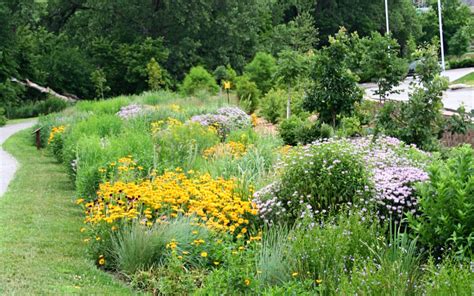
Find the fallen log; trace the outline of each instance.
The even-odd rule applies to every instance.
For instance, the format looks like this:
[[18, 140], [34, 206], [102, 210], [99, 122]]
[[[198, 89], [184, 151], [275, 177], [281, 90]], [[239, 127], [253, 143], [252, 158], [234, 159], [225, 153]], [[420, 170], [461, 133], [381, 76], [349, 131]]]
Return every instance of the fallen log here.
[[41, 92], [42, 93], [46, 93], [58, 98], [67, 102], [74, 102], [78, 99], [76, 96], [70, 95], [68, 96], [60, 94], [48, 87], [44, 87], [31, 81], [27, 79], [25, 81], [21, 81], [15, 78], [11, 78], [11, 81], [37, 90]]

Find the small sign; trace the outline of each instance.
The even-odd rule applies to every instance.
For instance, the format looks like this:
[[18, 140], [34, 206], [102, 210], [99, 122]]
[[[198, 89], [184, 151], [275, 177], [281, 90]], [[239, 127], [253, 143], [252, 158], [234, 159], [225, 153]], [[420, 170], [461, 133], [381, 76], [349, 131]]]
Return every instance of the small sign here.
[[224, 88], [225, 90], [229, 90], [231, 87], [231, 82], [229, 81], [224, 81]]

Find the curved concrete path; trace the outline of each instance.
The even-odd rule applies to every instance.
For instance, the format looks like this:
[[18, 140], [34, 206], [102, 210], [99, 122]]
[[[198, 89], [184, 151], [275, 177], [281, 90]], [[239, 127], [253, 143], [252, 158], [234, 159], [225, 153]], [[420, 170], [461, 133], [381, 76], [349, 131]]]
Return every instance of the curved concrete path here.
[[36, 119], [31, 121], [21, 123], [8, 125], [0, 128], [0, 198], [7, 191], [8, 185], [13, 178], [15, 174], [18, 164], [16, 160], [9, 154], [2, 149], [1, 146], [8, 138], [19, 131], [32, 127], [36, 123]]

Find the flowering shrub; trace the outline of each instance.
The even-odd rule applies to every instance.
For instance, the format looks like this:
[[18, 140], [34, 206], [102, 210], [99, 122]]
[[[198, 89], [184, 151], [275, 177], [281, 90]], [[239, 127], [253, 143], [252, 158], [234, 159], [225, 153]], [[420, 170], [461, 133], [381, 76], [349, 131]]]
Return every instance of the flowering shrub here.
[[404, 143], [394, 138], [382, 137], [374, 140], [368, 137], [348, 139], [331, 139], [323, 141], [316, 141], [309, 145], [295, 149], [286, 156], [281, 167], [282, 172], [280, 180], [254, 193], [254, 200], [259, 210], [260, 217], [267, 223], [272, 223], [276, 219], [292, 220], [298, 217], [311, 216], [327, 211], [331, 206], [343, 203], [358, 203], [364, 212], [373, 207], [382, 221], [388, 218], [399, 220], [408, 212], [415, 213], [417, 202], [414, 184], [428, 180], [428, 176], [424, 170], [430, 159], [430, 155]]
[[65, 126], [61, 125], [62, 126], [53, 127], [50, 133], [48, 141], [48, 144], [51, 144], [54, 140], [56, 136], [57, 139], [57, 136], [65, 132]]
[[62, 161], [63, 157], [63, 151], [64, 142], [63, 135], [67, 128], [63, 125], [59, 125], [61, 126], [53, 127], [51, 130], [48, 140], [48, 147], [58, 161]]
[[307, 216], [312, 217], [340, 204], [351, 203], [359, 203], [371, 188], [367, 172], [363, 162], [362, 155], [352, 149], [348, 141], [320, 141], [306, 146], [296, 148], [289, 152], [284, 161], [282, 168], [283, 169], [280, 181], [265, 189], [267, 198], [265, 202], [260, 201], [262, 193], [258, 192], [255, 200], [261, 216], [265, 221], [271, 221], [271, 216], [290, 221]]
[[219, 134], [224, 139], [230, 131], [247, 128], [252, 126], [251, 119], [245, 112], [240, 109], [236, 107], [225, 107], [217, 110], [216, 114], [212, 114], [196, 115], [191, 118], [191, 122], [196, 122], [204, 126], [213, 126], [218, 130]]
[[132, 105], [125, 106], [120, 108], [120, 110], [116, 115], [123, 119], [129, 119], [141, 114], [143, 111], [144, 110], [142, 106], [140, 105], [134, 104], [130, 104]]
[[[96, 200], [85, 203], [86, 213], [85, 223], [93, 225], [104, 223], [110, 224], [111, 227], [121, 221], [137, 219], [147, 226], [151, 226], [158, 221], [171, 217], [176, 217], [180, 215], [196, 217], [196, 223], [218, 231], [224, 231], [234, 234], [247, 234], [250, 219], [258, 213], [251, 203], [243, 196], [234, 191], [237, 187], [235, 180], [212, 179], [209, 174], [188, 176], [178, 169], [174, 172], [168, 172], [151, 180], [144, 180], [140, 182], [125, 182], [119, 181], [102, 183], [99, 187]], [[119, 166], [118, 170], [135, 170], [133, 165]], [[83, 199], [77, 202], [82, 203]]]
[[192, 117], [190, 121], [196, 123], [198, 123], [203, 126], [208, 127], [212, 127], [216, 129], [217, 130], [220, 137], [223, 138], [230, 132], [230, 125], [227, 117], [222, 115], [209, 114], [206, 114], [202, 115], [196, 115]]
[[224, 107], [217, 110], [216, 113], [223, 116], [227, 117], [229, 121], [229, 127], [231, 130], [240, 129], [246, 128], [251, 126], [251, 120], [250, 116], [245, 113], [244, 111], [239, 108], [235, 107]]

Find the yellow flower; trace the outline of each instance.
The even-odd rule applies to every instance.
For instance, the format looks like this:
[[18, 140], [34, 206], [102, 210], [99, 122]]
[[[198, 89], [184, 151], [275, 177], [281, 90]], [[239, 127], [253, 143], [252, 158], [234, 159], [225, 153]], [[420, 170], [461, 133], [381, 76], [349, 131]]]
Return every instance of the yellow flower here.
[[105, 262], [105, 259], [103, 255], [100, 255], [99, 258], [98, 262], [101, 266], [105, 264], [106, 260]]
[[217, 261], [214, 261], [213, 264], [217, 266], [221, 263]]
[[245, 285], [248, 286], [249, 286], [251, 282], [250, 281], [249, 279], [245, 279], [244, 282]]
[[298, 272], [293, 272], [295, 273], [292, 273], [293, 278], [294, 277], [298, 276]]
[[201, 257], [205, 257], [204, 258], [208, 256], [208, 253], [206, 252], [201, 252], [200, 256], [201, 254]]
[[318, 285], [322, 283], [322, 280], [321, 279], [316, 279], [315, 281], [317, 285], [318, 283]]
[[101, 237], [97, 236], [96, 237], [96, 241], [100, 241], [101, 239]]
[[76, 204], [78, 205], [84, 202], [84, 199], [81, 198], [76, 200]]
[[82, 233], [86, 231], [86, 228], [82, 227], [80, 230], [81, 234]]

